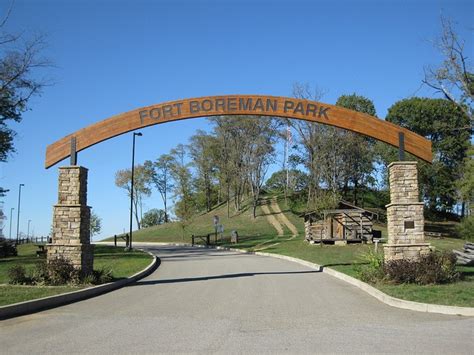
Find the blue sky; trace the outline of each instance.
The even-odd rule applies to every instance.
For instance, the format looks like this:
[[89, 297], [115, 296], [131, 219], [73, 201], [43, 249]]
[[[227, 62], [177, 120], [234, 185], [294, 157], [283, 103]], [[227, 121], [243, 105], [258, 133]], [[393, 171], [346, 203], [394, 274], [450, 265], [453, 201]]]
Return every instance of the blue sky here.
[[[16, 152], [6, 164], [0, 164], [0, 186], [11, 190], [4, 199], [4, 211], [9, 217], [11, 207], [17, 208], [18, 184], [23, 182], [20, 230], [26, 233], [29, 219], [35, 235], [46, 235], [50, 229], [53, 205], [57, 199], [57, 166], [44, 170], [44, 159], [46, 146], [72, 132], [113, 115], [147, 105], [184, 98], [223, 94], [261, 94], [290, 96], [294, 82], [308, 83], [326, 91], [323, 102], [334, 103], [341, 94], [357, 93], [373, 100], [379, 117], [385, 117], [388, 108], [397, 101], [413, 95], [437, 97], [431, 90], [420, 87], [424, 67], [442, 61], [430, 42], [440, 31], [439, 16], [443, 14], [453, 19], [462, 38], [466, 39], [468, 56], [473, 58], [472, 35], [473, 2], [457, 0], [435, 1], [194, 1], [107, 1], [103, 0], [67, 1], [17, 0], [6, 28], [9, 32], [42, 33], [47, 35], [48, 46], [44, 53], [56, 66], [43, 73], [53, 79], [55, 84], [45, 89], [41, 97], [33, 98], [21, 124], [10, 125], [17, 131]], [[88, 203], [103, 220], [102, 233], [96, 239], [128, 230], [128, 199], [125, 192], [114, 186], [115, 171], [131, 166], [131, 132], [95, 146], [79, 154], [78, 163], [89, 168]], [[156, 158], [180, 143], [185, 143], [196, 130], [209, 128], [205, 119], [195, 119], [146, 128], [137, 140], [136, 163]], [[145, 209], [163, 206], [156, 192], [145, 204]], [[4, 0], [0, 5], [0, 13], [5, 13], [9, 2]], [[16, 209], [11, 234], [16, 235]], [[10, 220], [6, 220], [4, 231], [8, 236]]]

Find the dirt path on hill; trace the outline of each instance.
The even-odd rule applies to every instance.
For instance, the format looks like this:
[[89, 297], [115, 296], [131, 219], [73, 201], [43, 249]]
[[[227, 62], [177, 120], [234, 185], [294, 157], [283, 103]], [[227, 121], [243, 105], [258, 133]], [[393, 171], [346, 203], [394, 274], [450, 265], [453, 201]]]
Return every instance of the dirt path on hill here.
[[262, 210], [267, 218], [267, 220], [277, 231], [278, 237], [274, 239], [269, 240], [256, 246], [253, 250], [259, 251], [264, 250], [277, 245], [281, 243], [281, 241], [271, 244], [265, 245], [270, 242], [277, 241], [279, 237], [284, 235], [283, 225], [285, 226], [291, 231], [292, 235], [291, 237], [284, 240], [291, 240], [297, 237], [299, 234], [296, 227], [289, 220], [286, 216], [282, 211], [279, 206], [276, 198], [275, 198], [265, 200], [266, 204], [261, 205]]
[[277, 219], [280, 223], [284, 225], [291, 231], [292, 235], [292, 239], [296, 238], [299, 234], [294, 224], [290, 222], [286, 215], [283, 213], [278, 204], [276, 198], [272, 198], [270, 202], [270, 206], [273, 211], [278, 214], [275, 215]]
[[275, 228], [278, 234], [278, 236], [282, 236], [284, 233], [283, 228], [281, 224], [277, 219], [272, 213], [269, 208], [268, 205], [264, 204], [265, 205], [261, 205], [262, 211], [264, 212], [268, 222]]

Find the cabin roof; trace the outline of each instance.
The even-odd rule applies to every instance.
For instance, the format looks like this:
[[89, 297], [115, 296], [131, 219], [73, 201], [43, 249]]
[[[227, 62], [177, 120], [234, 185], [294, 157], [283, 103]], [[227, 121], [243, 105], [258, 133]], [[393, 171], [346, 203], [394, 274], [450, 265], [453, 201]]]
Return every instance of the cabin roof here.
[[300, 217], [304, 217], [306, 218], [311, 216], [322, 215], [327, 214], [325, 215], [332, 214], [346, 213], [356, 210], [354, 211], [359, 211], [364, 214], [369, 214], [373, 216], [378, 216], [378, 214], [374, 212], [365, 209], [357, 206], [348, 202], [344, 200], [340, 200], [338, 204], [337, 208], [318, 211], [314, 210], [312, 211], [308, 211], [302, 214], [300, 214]]

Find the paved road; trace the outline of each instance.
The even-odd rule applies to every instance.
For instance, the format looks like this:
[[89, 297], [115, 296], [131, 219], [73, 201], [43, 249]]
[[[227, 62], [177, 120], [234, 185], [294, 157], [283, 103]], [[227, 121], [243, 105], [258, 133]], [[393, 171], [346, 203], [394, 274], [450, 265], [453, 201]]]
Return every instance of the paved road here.
[[92, 299], [31, 315], [0, 322], [0, 353], [199, 353], [441, 353], [445, 354], [468, 353], [473, 350], [474, 318], [428, 314], [397, 309], [383, 304], [355, 288], [329, 276], [290, 262], [271, 258], [220, 251], [179, 247], [146, 247], [160, 256], [162, 263], [159, 269], [147, 278], [133, 285]]

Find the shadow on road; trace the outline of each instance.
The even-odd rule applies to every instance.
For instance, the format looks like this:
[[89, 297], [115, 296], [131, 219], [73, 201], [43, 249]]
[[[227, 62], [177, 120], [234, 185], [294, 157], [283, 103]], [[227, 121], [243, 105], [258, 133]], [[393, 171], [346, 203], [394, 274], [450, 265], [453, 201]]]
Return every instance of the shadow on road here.
[[245, 277], [249, 277], [263, 275], [277, 275], [300, 274], [319, 273], [322, 271], [315, 270], [313, 271], [305, 271], [283, 272], [263, 272], [239, 273], [222, 275], [210, 276], [206, 276], [187, 278], [171, 279], [159, 280], [155, 280], [139, 281], [129, 286], [143, 286], [160, 284], [177, 283], [199, 281], [204, 281], [220, 279], [227, 279]]

